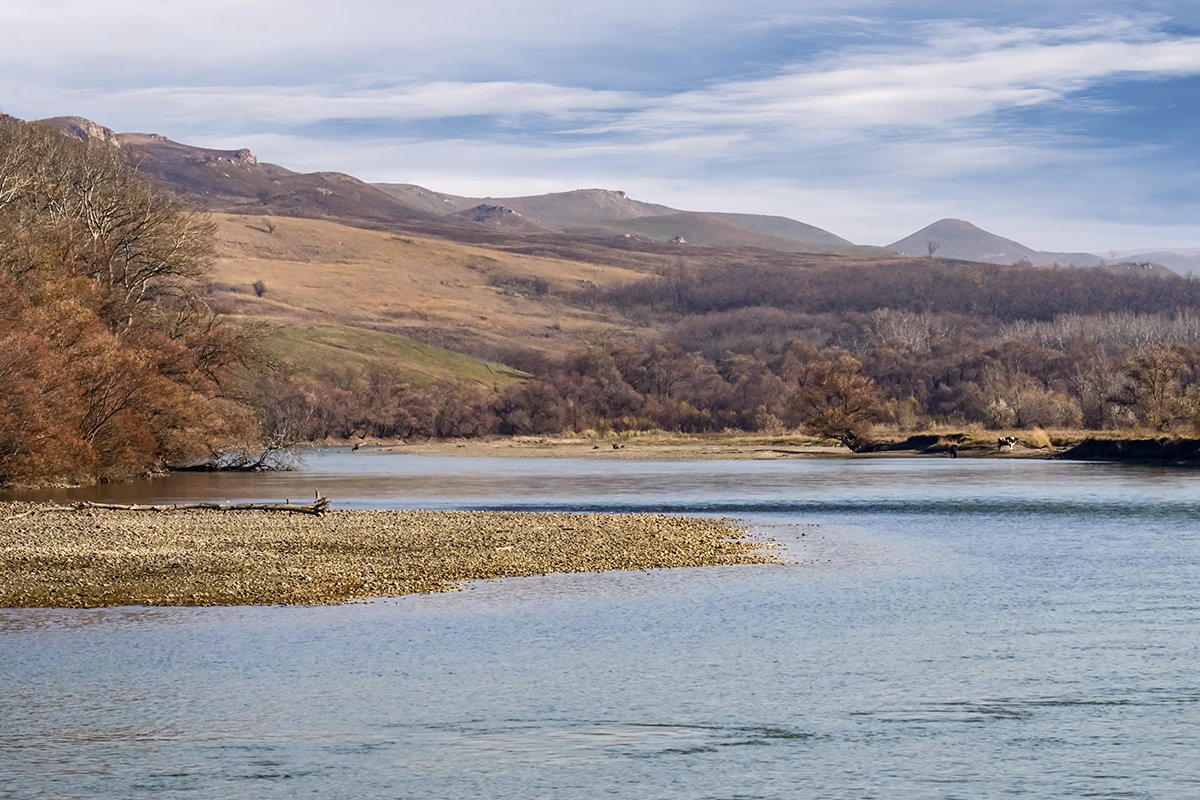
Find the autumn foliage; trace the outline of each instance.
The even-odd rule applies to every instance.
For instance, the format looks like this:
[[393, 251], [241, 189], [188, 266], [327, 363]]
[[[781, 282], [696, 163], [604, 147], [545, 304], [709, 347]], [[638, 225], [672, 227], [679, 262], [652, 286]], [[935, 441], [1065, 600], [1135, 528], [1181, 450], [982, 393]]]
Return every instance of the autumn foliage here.
[[0, 118], [0, 483], [75, 482], [122, 478], [211, 457], [213, 452], [253, 440], [253, 421], [231, 397], [230, 368], [238, 359], [237, 333], [221, 323], [203, 300], [201, 280], [210, 257], [211, 230], [207, 221], [137, 173], [111, 145], [70, 141], [57, 132], [9, 118]]

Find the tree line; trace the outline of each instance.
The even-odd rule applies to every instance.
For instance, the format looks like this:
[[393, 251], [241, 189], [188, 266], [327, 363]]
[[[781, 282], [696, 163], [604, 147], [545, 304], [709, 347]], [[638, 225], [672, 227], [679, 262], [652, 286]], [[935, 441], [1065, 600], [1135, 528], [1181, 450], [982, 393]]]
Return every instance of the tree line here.
[[589, 347], [561, 359], [540, 359], [534, 377], [500, 392], [484, 386], [442, 383], [426, 388], [415, 388], [397, 368], [384, 366], [334, 368], [315, 379], [275, 381], [262, 400], [271, 430], [297, 440], [545, 435], [660, 430], [688, 433], [735, 431], [777, 434], [798, 430], [840, 441], [853, 449], [869, 445], [872, 428], [881, 424], [897, 431], [916, 431], [943, 424], [984, 428], [1117, 429], [1192, 433], [1200, 423], [1200, 343], [1156, 343], [1141, 348], [1077, 339], [1061, 350], [1020, 339], [988, 342], [936, 331], [923, 340], [885, 339], [858, 352], [792, 339], [777, 351], [729, 352], [715, 360], [673, 344], [610, 343]]

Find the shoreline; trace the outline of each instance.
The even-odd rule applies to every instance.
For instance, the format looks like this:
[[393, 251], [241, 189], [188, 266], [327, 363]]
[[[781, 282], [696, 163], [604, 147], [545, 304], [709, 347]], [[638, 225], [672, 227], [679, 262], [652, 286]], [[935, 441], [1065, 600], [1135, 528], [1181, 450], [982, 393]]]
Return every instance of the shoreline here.
[[[681, 461], [894, 458], [917, 459], [939, 458], [1096, 461], [1173, 466], [1200, 466], [1200, 439], [1168, 436], [1108, 435], [1102, 432], [1047, 432], [1037, 431], [981, 431], [915, 434], [903, 437], [893, 435], [870, 442], [863, 450], [853, 451], [845, 446], [798, 435], [624, 433], [586, 437], [494, 437], [482, 439], [436, 440], [417, 442], [360, 442], [356, 451], [365, 455], [376, 454], [512, 458], [569, 458], [599, 460], [646, 460]], [[327, 442], [319, 446], [354, 446], [347, 442]]]
[[554, 573], [611, 571], [779, 562], [769, 553], [770, 542], [755, 541], [732, 521], [655, 515], [448, 511], [336, 510], [317, 516], [229, 510], [134, 511], [72, 508], [47, 504], [0, 503], [0, 608], [88, 608], [122, 606], [326, 605], [405, 594], [450, 591], [464, 581]]
[[[357, 452], [365, 455], [398, 453], [435, 456], [522, 458], [527, 457], [614, 460], [753, 460], [883, 458], [951, 458], [951, 445], [956, 445], [957, 458], [1055, 458], [1065, 448], [1018, 442], [1012, 450], [1000, 451], [995, 438], [988, 436], [970, 437], [966, 434], [924, 435], [894, 440], [882, 440], [869, 452], [855, 452], [842, 445], [795, 435], [764, 436], [720, 434], [670, 434], [648, 433], [582, 437], [530, 436], [412, 442], [377, 442], [361, 443]], [[354, 443], [332, 443], [328, 446], [350, 446]]]

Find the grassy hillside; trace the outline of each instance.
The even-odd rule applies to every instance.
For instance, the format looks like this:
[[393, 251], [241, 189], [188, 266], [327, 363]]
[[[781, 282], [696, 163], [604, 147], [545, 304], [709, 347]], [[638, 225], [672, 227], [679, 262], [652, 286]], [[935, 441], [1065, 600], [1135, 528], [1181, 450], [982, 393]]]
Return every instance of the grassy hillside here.
[[326, 221], [283, 217], [217, 215], [217, 255], [209, 297], [233, 315], [298, 327], [325, 326], [359, 328], [405, 336], [418, 341], [467, 352], [499, 352], [516, 347], [556, 353], [572, 349], [581, 342], [647, 334], [629, 319], [573, 307], [561, 297], [584, 286], [608, 287], [645, 277], [658, 263], [648, 257], [645, 271], [633, 268], [642, 260], [630, 259], [620, 265], [519, 253], [405, 234], [361, 229]]
[[333, 325], [300, 326], [296, 325], [281, 325], [273, 328], [260, 343], [261, 350], [272, 361], [287, 365], [302, 377], [316, 377], [327, 367], [337, 365], [369, 366], [374, 362], [394, 362], [402, 365], [416, 387], [423, 388], [442, 380], [467, 381], [501, 390], [529, 376], [509, 367], [418, 342], [403, 336], [364, 329]]

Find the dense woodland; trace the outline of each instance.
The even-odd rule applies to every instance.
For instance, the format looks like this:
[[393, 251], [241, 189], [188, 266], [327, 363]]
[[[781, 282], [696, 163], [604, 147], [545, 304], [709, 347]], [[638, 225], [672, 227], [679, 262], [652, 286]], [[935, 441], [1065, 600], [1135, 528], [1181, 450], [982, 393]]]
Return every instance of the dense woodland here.
[[774, 264], [759, 252], [751, 263], [686, 262], [643, 280], [607, 290], [593, 287], [547, 299], [631, 319], [665, 333], [656, 341], [598, 340], [561, 359], [533, 351], [506, 352], [502, 359], [532, 376], [506, 390], [467, 382], [417, 385], [395, 364], [331, 365], [308, 377], [253, 366], [248, 328], [225, 323], [203, 300], [213, 241], [209, 222], [123, 161], [119, 151], [103, 143], [73, 141], [52, 130], [2, 117], [0, 124], [0, 484], [118, 479], [186, 465], [253, 467], [275, 447], [307, 441], [660, 430], [687, 432], [807, 432], [863, 448], [879, 425], [904, 432], [941, 425], [993, 428], [1116, 429], [1192, 435], [1200, 423], [1200, 281], [1117, 270], [1002, 267], [935, 259], [898, 259], [870, 264], [828, 257]]
[[[454, 437], [502, 434], [660, 430], [694, 433], [728, 431], [780, 433], [798, 430], [838, 440], [853, 448], [866, 446], [875, 425], [909, 432], [940, 424], [982, 428], [1118, 429], [1193, 435], [1200, 412], [1200, 391], [1195, 382], [1200, 350], [1195, 345], [1160, 342], [1137, 347], [1121, 342], [1099, 342], [1049, 326], [1038, 338], [1066, 336], [1062, 350], [1022, 338], [981, 341], [961, 332], [948, 335], [937, 330], [921, 338], [887, 338], [856, 353], [836, 346], [822, 347], [794, 338], [777, 351], [729, 352], [715, 360], [673, 344], [611, 344], [591, 347], [563, 360], [530, 359], [536, 363], [534, 377], [503, 392], [458, 384], [417, 389], [384, 368], [334, 370], [313, 381], [277, 383], [266, 402], [271, 430], [292, 439]], [[875, 324], [889, 329], [901, 317], [909, 334], [929, 326], [931, 321], [901, 311], [872, 314]], [[1132, 317], [1112, 321], [1118, 327], [1173, 326], [1156, 318]], [[1065, 329], [1105, 324], [1103, 320], [1082, 318], [1065, 321]]]
[[1196, 280], [1087, 269], [1044, 269], [916, 260], [889, 266], [813, 265], [807, 269], [733, 266], [666, 274], [608, 291], [588, 290], [570, 299], [578, 304], [635, 317], [669, 332], [658, 343], [603, 341], [557, 361], [535, 352], [507, 352], [504, 360], [534, 376], [502, 393], [488, 387], [440, 386], [420, 392], [384, 370], [331, 370], [314, 382], [281, 384], [270, 401], [272, 426], [302, 438], [411, 437], [641, 430], [782, 432], [796, 429], [840, 440], [852, 447], [866, 446], [873, 425], [906, 432], [941, 425], [1002, 429], [1032, 428], [1113, 430], [1192, 434], [1200, 420], [1200, 286]]

